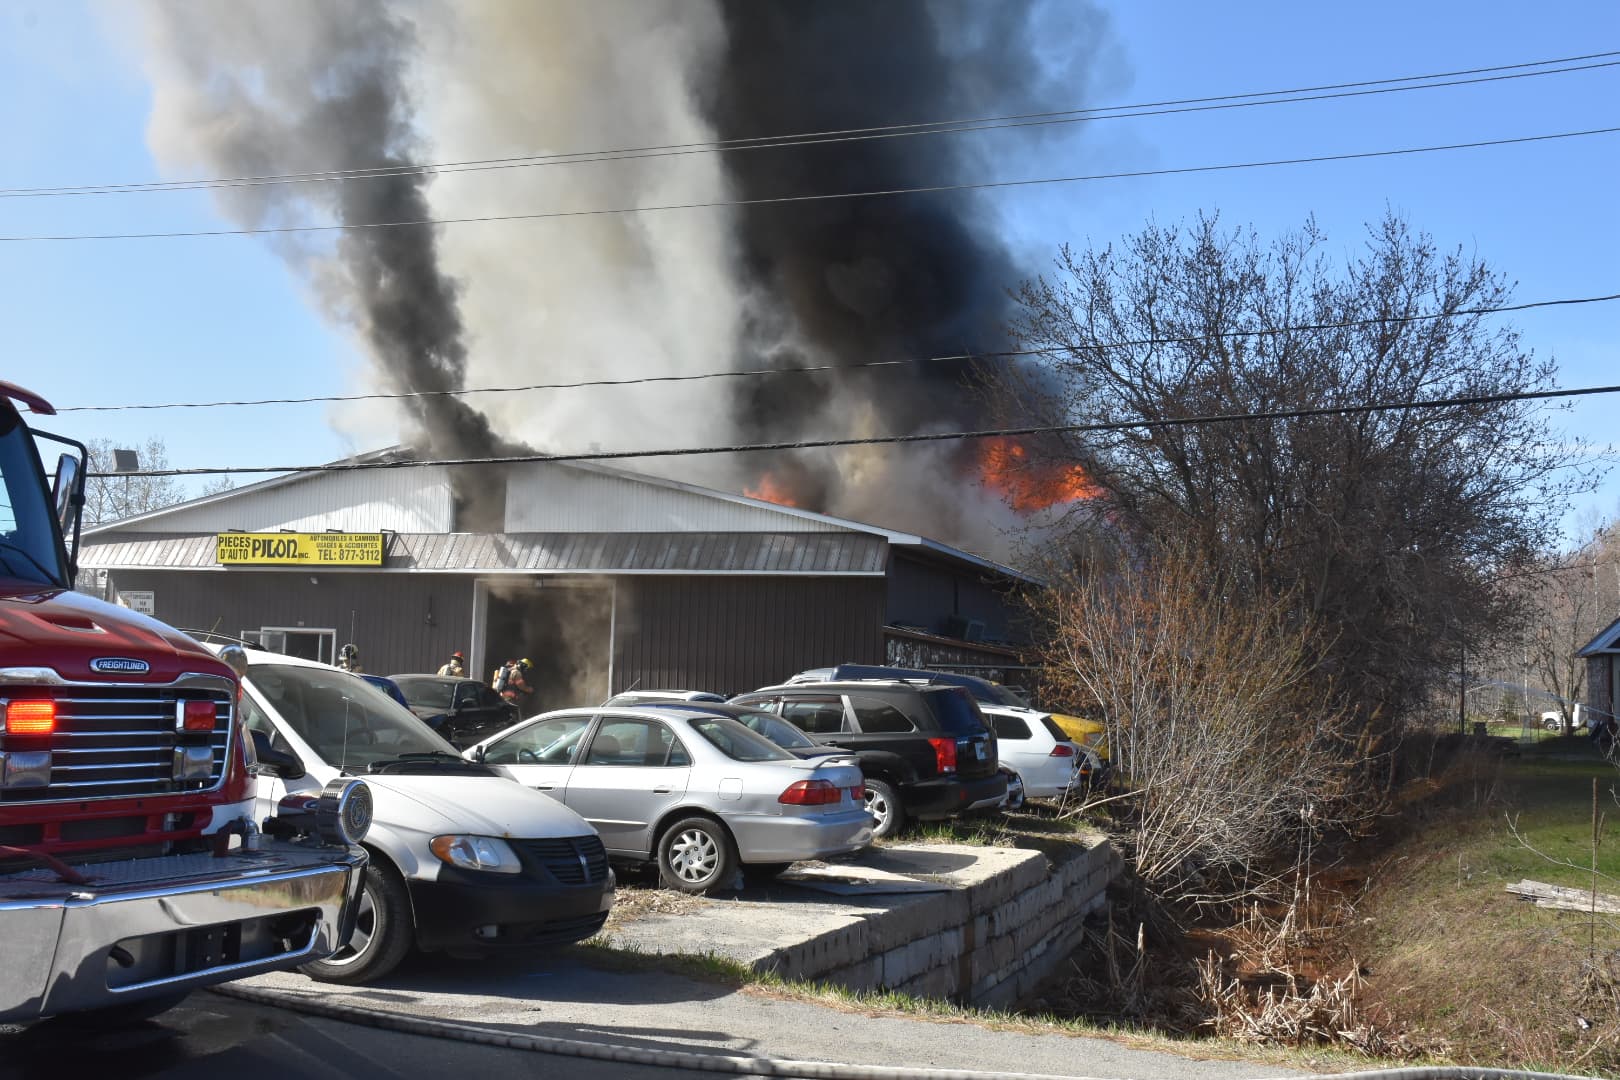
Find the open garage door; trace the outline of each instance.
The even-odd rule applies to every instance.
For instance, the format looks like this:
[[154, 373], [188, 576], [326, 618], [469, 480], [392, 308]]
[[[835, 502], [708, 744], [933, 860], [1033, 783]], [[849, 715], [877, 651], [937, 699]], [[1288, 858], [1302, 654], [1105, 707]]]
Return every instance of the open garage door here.
[[535, 693], [519, 703], [525, 716], [560, 708], [601, 704], [609, 695], [614, 626], [614, 590], [611, 582], [549, 578], [528, 578], [509, 581], [480, 580], [476, 608], [482, 608], [481, 669], [473, 674], [488, 683], [495, 669], [508, 659], [528, 658], [531, 662], [530, 682]]

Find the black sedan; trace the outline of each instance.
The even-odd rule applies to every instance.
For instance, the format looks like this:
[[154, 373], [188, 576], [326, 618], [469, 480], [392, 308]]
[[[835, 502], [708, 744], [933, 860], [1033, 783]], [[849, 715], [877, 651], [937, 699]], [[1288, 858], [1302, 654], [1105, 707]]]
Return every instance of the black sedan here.
[[405, 674], [390, 676], [402, 692], [411, 711], [457, 748], [463, 749], [518, 722], [521, 718], [520, 711], [514, 703], [503, 700], [493, 689], [474, 679], [424, 674]]

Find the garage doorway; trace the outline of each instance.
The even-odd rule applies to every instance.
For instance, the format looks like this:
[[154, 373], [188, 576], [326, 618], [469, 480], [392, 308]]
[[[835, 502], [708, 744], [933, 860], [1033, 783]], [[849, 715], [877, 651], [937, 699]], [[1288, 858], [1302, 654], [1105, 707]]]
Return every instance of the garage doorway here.
[[487, 682], [504, 660], [525, 658], [531, 661], [530, 683], [536, 691], [520, 705], [525, 716], [555, 709], [599, 704], [610, 695], [615, 611], [612, 581], [538, 577], [479, 581], [475, 595], [475, 616], [481, 633], [474, 651], [481, 668], [473, 674]]

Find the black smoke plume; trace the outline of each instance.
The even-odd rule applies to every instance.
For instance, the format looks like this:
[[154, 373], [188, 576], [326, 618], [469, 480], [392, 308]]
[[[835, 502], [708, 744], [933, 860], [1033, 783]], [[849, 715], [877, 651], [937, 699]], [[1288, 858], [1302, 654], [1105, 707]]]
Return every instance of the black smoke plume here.
[[[1000, 348], [1010, 289], [1021, 276], [991, 214], [972, 193], [935, 193], [746, 207], [738, 210], [744, 277], [770, 298], [738, 347], [747, 364], [785, 367], [984, 352]], [[727, 44], [706, 91], [706, 106], [721, 140], [969, 118], [1053, 107], [1035, 36], [1042, 28], [1032, 3], [965, 0], [821, 0], [815, 3], [720, 0]], [[838, 418], [807, 406], [811, 402], [863, 402], [876, 413], [883, 433], [915, 432], [928, 425], [974, 427], [987, 416], [986, 395], [970, 390], [971, 362], [943, 362], [909, 368], [750, 380], [735, 392], [732, 417], [750, 442], [837, 432]], [[917, 135], [731, 152], [726, 159], [739, 199], [924, 187], [983, 179], [1008, 171], [983, 153], [982, 135]], [[794, 471], [795, 495], [815, 506], [835, 498], [840, 479], [821, 469], [819, 481]], [[1079, 38], [1068, 45], [1074, 56], [1084, 55], [1091, 43]]]
[[[436, 231], [433, 226], [369, 227], [378, 224], [432, 219], [424, 172], [410, 171], [421, 159], [406, 75], [416, 44], [413, 25], [378, 0], [330, 4], [322, 0], [290, 0], [277, 4], [154, 4], [147, 13], [157, 55], [155, 117], [169, 117], [178, 131], [166, 132], [155, 118], [154, 143], [169, 135], [185, 142], [185, 153], [228, 177], [279, 174], [305, 169], [363, 168], [383, 175], [329, 182], [231, 187], [219, 193], [227, 212], [247, 227], [328, 221], [348, 226], [331, 250], [283, 239], [277, 251], [304, 274], [324, 304], [355, 327], [366, 341], [381, 381], [393, 391], [427, 392], [405, 404], [419, 431], [413, 442], [419, 450], [435, 457], [481, 457], [517, 448], [493, 433], [487, 418], [462, 401], [441, 392], [462, 389], [468, 364], [456, 283], [441, 269]], [[501, 486], [487, 478], [476, 483], [453, 478], [460, 528], [500, 528], [496, 506], [484, 494]]]

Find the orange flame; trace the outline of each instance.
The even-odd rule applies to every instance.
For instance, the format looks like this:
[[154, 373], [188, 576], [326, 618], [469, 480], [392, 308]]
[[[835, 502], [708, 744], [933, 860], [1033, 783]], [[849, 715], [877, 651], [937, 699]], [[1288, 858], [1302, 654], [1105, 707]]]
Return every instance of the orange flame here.
[[800, 505], [786, 486], [771, 473], [766, 472], [754, 486], [745, 488], [743, 494], [747, 497], [795, 508]]
[[1096, 496], [1100, 491], [1079, 464], [1039, 463], [1030, 461], [1027, 448], [1016, 440], [1008, 438], [993, 438], [985, 441], [979, 464], [981, 482], [1002, 496], [1015, 511], [1027, 514], [1054, 506]]

